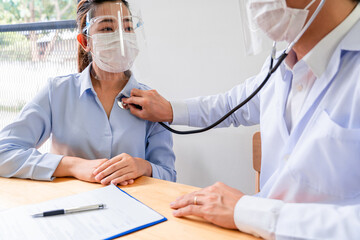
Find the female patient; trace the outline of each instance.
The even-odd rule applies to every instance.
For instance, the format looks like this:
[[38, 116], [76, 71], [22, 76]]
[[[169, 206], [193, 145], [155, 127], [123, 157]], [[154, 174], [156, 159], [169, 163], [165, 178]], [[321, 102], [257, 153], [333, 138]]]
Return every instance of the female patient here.
[[[50, 79], [46, 87], [30, 102], [23, 109], [15, 122], [5, 127], [0, 133], [0, 176], [50, 180], [56, 177], [72, 176], [81, 180], [106, 184], [111, 183], [125, 185], [133, 183], [134, 179], [143, 175], [172, 181], [176, 181], [176, 173], [174, 167], [175, 158], [172, 148], [172, 136], [158, 124], [139, 119], [117, 105], [117, 99], [122, 96], [130, 96], [131, 88], [145, 89], [149, 88], [137, 82], [129, 70], [138, 54], [136, 31], [140, 24], [135, 24], [136, 16], [131, 16], [128, 1], [94, 0], [83, 0], [78, 5], [77, 20], [80, 33], [77, 38], [80, 45], [78, 55], [79, 73]], [[37, 150], [51, 135], [51, 153], [42, 154]]]

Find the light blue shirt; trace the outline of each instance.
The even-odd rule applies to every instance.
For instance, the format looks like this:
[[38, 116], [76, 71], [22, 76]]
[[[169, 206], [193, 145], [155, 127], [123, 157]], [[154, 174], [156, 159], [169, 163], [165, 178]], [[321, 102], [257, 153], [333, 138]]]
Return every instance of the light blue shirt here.
[[[142, 120], [132, 115], [129, 111], [119, 108], [115, 100], [109, 119], [91, 83], [89, 66], [81, 73], [53, 78], [49, 80], [47, 86], [30, 102], [24, 107], [15, 122], [5, 127], [0, 133], [0, 176], [26, 178], [42, 180], [51, 180], [53, 173], [64, 156], [73, 156], [88, 159], [112, 158], [122, 153], [148, 160], [152, 167], [152, 177], [176, 182], [175, 157], [172, 148], [173, 144], [172, 135], [157, 123]], [[148, 90], [148, 86], [138, 83], [132, 75], [127, 84], [118, 96], [130, 96], [130, 91], [134, 88]], [[51, 136], [51, 149], [50, 153], [41, 154], [37, 149]]]
[[[234, 221], [240, 230], [259, 235], [268, 239], [349, 239], [357, 239], [360, 235], [360, 217], [359, 213], [360, 193], [360, 31], [360, 22], [358, 19], [355, 24], [338, 43], [328, 58], [321, 60], [327, 62], [324, 72], [316, 79], [303, 104], [290, 133], [285, 120], [286, 106], [294, 75], [284, 64], [274, 73], [265, 87], [248, 103], [223, 122], [219, 127], [260, 124], [262, 147], [262, 157], [260, 187], [261, 191], [256, 197], [247, 196], [239, 200], [235, 209]], [[190, 99], [183, 102], [172, 102], [174, 113], [173, 123], [201, 127], [207, 126], [216, 121], [251, 94], [266, 77], [269, 67], [269, 59], [259, 74], [225, 93], [217, 95]], [[350, 202], [354, 204], [349, 207], [341, 207], [338, 212], [337, 207]], [[296, 204], [299, 203], [321, 203], [324, 205], [314, 204]], [[349, 209], [357, 212], [352, 215]], [[345, 223], [339, 224], [345, 219]]]

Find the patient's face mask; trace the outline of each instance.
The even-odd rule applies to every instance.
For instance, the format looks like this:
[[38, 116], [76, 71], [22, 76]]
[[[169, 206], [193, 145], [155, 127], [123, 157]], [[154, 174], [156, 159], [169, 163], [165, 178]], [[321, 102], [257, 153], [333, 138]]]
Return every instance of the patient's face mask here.
[[88, 12], [86, 27], [83, 32], [89, 37], [88, 42], [94, 63], [105, 72], [116, 73], [124, 72], [130, 69], [139, 53], [138, 39], [137, 30], [142, 27], [142, 22], [140, 18], [136, 16], [132, 16], [130, 10], [121, 2], [105, 2], [94, 9]]
[[92, 52], [94, 61], [99, 68], [105, 71], [114, 73], [125, 72], [131, 68], [139, 52], [139, 49], [137, 44], [136, 35], [133, 33], [126, 33], [126, 32], [122, 34], [122, 42], [121, 40], [119, 31], [108, 33], [98, 33], [93, 35], [92, 38], [93, 49]]
[[274, 41], [285, 41], [290, 43], [294, 40], [301, 31], [304, 26], [309, 12], [308, 9], [316, 0], [312, 0], [304, 9], [289, 8], [286, 3], [286, 0], [249, 0], [247, 8], [249, 12], [250, 17], [261, 30], [265, 32], [266, 35]]

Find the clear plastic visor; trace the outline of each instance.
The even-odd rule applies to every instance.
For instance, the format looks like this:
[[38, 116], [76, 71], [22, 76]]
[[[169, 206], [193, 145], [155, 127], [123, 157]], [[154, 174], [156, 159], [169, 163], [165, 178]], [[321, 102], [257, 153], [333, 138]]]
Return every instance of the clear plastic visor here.
[[[243, 35], [246, 55], [256, 55], [262, 53], [264, 49], [270, 49], [272, 45], [272, 42], [258, 26], [254, 21], [250, 13], [250, 4], [254, 0], [239, 0], [241, 20], [242, 22]], [[265, 2], [270, 0], [262, 0]]]
[[105, 2], [102, 4], [97, 6], [91, 10], [87, 13], [86, 26], [82, 32], [90, 36], [97, 33], [109, 33], [117, 31], [120, 31], [128, 33], [133, 33], [144, 25], [140, 16], [133, 15], [131, 12], [131, 9], [127, 8], [127, 6], [121, 2]]
[[143, 31], [143, 22], [138, 9], [133, 9], [119, 0], [118, 2], [104, 2], [98, 5], [87, 13], [86, 20], [86, 25], [82, 32], [88, 37], [88, 44], [92, 57], [93, 63], [100, 69], [106, 72], [115, 73], [124, 72], [130, 70], [135, 65], [135, 60], [139, 58], [140, 53], [145, 50], [146, 43], [145, 39], [145, 35]]

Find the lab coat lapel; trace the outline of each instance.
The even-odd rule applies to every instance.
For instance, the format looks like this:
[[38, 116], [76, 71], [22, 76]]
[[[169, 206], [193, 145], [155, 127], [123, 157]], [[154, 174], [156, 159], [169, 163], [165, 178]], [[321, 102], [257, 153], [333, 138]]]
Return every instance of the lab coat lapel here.
[[339, 44], [335, 50], [333, 54], [325, 71], [320, 78], [316, 80], [305, 102], [302, 110], [300, 113], [300, 120], [296, 126], [297, 130], [302, 130], [302, 125], [306, 124], [309, 119], [309, 115], [313, 115], [313, 111], [319, 103], [326, 93], [327, 89], [335, 79], [340, 67], [341, 61], [341, 56], [343, 52], [348, 50], [353, 51], [358, 51], [359, 49], [358, 37], [360, 30], [360, 20], [355, 25]]
[[324, 74], [320, 78], [315, 81], [313, 86], [309, 93], [309, 94], [299, 115], [299, 120], [294, 127], [290, 137], [290, 141], [288, 143], [288, 147], [292, 149], [294, 148], [296, 144], [299, 140], [310, 120], [315, 116], [316, 116], [315, 111], [320, 111], [323, 109], [318, 107], [326, 93], [331, 84], [336, 77], [339, 68], [341, 51], [340, 48], [337, 48], [334, 53]]

